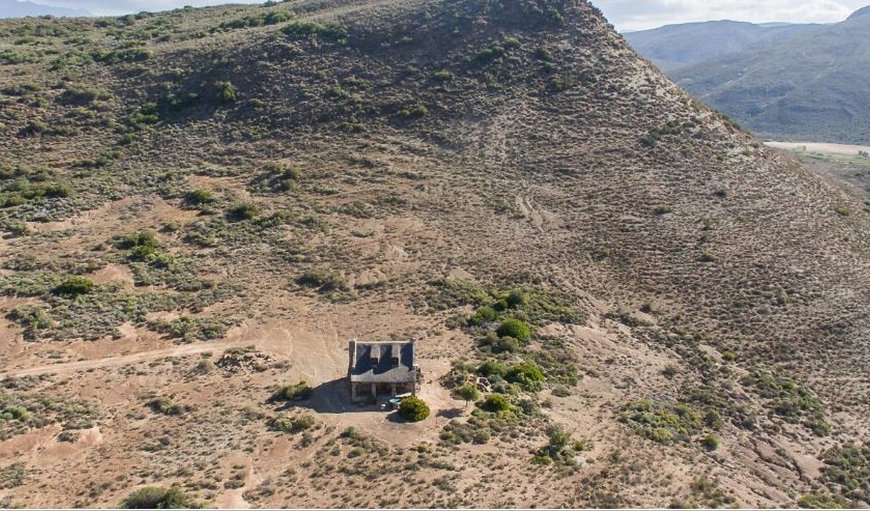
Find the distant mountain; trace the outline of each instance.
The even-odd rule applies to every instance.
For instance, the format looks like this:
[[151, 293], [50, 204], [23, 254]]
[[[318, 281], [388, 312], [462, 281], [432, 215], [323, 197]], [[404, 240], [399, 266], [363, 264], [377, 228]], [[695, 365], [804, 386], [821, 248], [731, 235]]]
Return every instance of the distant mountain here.
[[0, 0], [0, 18], [16, 18], [20, 17], [49, 15], [58, 16], [87, 16], [91, 14], [87, 11], [83, 10], [58, 7], [44, 5], [28, 1], [8, 0]]
[[851, 20], [860, 17], [870, 15], [870, 5], [867, 6], [856, 11], [847, 19]]
[[709, 22], [670, 25], [650, 30], [627, 33], [623, 35], [637, 51], [652, 61], [664, 71], [670, 72], [685, 66], [706, 62], [742, 51], [789, 38], [814, 29], [819, 25], [777, 23], [759, 24], [731, 21], [713, 21]]
[[842, 23], [820, 26], [785, 39], [773, 40], [749, 50], [674, 70], [670, 73], [672, 78], [702, 100], [724, 112], [752, 131], [764, 136], [819, 141], [862, 143], [870, 142], [870, 7], [859, 10]]

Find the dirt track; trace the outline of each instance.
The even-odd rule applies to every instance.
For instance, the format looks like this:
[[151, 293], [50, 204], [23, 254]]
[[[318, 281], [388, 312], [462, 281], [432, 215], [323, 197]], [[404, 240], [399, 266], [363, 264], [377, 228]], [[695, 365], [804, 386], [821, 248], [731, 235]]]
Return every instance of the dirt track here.
[[234, 341], [188, 344], [162, 349], [136, 353], [120, 356], [45, 365], [0, 372], [0, 378], [31, 376], [49, 374], [62, 374], [98, 368], [117, 366], [130, 363], [139, 362], [167, 357], [189, 355], [230, 348], [244, 344], [239, 339]]

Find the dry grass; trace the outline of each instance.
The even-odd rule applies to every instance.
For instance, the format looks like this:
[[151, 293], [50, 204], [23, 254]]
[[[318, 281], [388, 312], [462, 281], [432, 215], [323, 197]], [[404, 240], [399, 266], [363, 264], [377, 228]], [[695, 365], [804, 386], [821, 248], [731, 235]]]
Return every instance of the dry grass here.
[[[28, 387], [1, 390], [18, 404], [50, 394], [59, 403], [99, 402], [94, 421], [66, 434], [62, 408], [45, 427], [17, 428], [0, 445], [0, 503], [30, 506], [114, 506], [139, 486], [178, 486], [197, 500], [216, 506], [542, 506], [789, 505], [822, 487], [820, 454], [833, 446], [867, 442], [869, 221], [861, 203], [754, 141], [722, 117], [701, 107], [633, 54], [591, 6], [576, 0], [501, 2], [424, 0], [351, 2], [337, 1], [184, 10], [103, 20], [19, 20], [0, 23], [0, 229], [0, 374], [50, 375]], [[416, 425], [394, 422], [381, 412], [348, 408], [337, 380], [346, 369], [346, 338], [418, 338], [431, 417]], [[480, 361], [493, 354], [512, 364], [532, 360], [547, 378], [540, 386], [503, 385], [525, 421], [474, 415], [441, 382], [458, 358]], [[461, 322], [511, 289], [530, 290], [532, 302], [511, 312], [534, 326], [529, 344], [507, 354], [481, 341], [496, 324], [474, 329]], [[700, 414], [678, 442], [660, 445], [619, 421], [627, 405], [648, 399], [667, 412], [667, 424], [684, 405]], [[555, 423], [590, 445], [547, 465], [533, 464]], [[268, 401], [276, 385], [305, 380], [313, 387], [311, 400], [286, 405]], [[88, 277], [95, 287], [78, 297], [50, 291], [72, 276]], [[468, 433], [472, 443], [444, 442], [442, 432], [451, 419]], [[154, 413], [148, 404], [164, 397], [183, 414]], [[714, 452], [704, 448], [703, 437], [715, 431], [722, 443]], [[771, 375], [777, 394], [758, 384], [758, 369]], [[274, 417], [285, 417], [289, 431], [271, 431]], [[291, 427], [309, 413], [317, 426]], [[831, 428], [818, 437], [820, 420]]]

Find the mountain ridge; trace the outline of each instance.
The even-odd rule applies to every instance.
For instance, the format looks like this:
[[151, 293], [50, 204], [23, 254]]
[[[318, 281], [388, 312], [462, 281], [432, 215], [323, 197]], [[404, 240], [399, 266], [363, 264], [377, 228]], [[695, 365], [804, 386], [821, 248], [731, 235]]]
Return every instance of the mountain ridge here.
[[864, 16], [870, 15], [870, 5], [869, 5], [855, 11], [855, 12], [850, 15], [848, 19], [853, 19]]
[[30, 16], [41, 16], [45, 15], [62, 16], [72, 16], [74, 17], [91, 15], [87, 10], [58, 7], [40, 4], [27, 0], [23, 1], [13, 0], [0, 0], [0, 19], [7, 18], [14, 18]]
[[822, 25], [808, 24], [757, 24], [728, 20], [668, 25], [654, 29], [623, 34], [631, 45], [640, 53], [651, 60], [665, 72], [673, 72], [681, 68], [735, 54], [749, 49], [761, 47], [771, 42], [786, 39], [811, 30]]
[[867, 143], [870, 138], [870, 126], [867, 122], [867, 91], [864, 85], [870, 77], [870, 66], [865, 51], [869, 46], [867, 16], [854, 16], [845, 21], [764, 46], [754, 51], [740, 53], [677, 70], [672, 75], [675, 80], [703, 100], [727, 113], [742, 124], [764, 136], [848, 143]]

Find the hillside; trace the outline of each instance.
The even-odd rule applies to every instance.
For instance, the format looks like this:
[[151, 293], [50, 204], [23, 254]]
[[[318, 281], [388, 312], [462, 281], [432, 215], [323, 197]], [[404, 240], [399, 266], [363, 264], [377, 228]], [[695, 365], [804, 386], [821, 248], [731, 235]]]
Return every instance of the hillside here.
[[870, 140], [870, 34], [870, 17], [859, 11], [845, 22], [823, 26], [810, 32], [733, 55], [676, 70], [670, 76], [705, 102], [722, 111], [753, 132], [763, 136], [791, 140], [865, 144]]
[[0, 0], [0, 18], [15, 18], [31, 16], [42, 16], [46, 15], [59, 16], [86, 16], [90, 14], [87, 11], [79, 9], [73, 9], [44, 5], [29, 1], [7, 0]]
[[[583, 0], [299, 0], [264, 6], [229, 6], [90, 20], [17, 20], [0, 23], [0, 231], [0, 504], [11, 507], [112, 507], [144, 487], [175, 488], [170, 496], [148, 489], [138, 499], [188, 499], [214, 507], [599, 507], [861, 505], [870, 502], [867, 416], [870, 379], [870, 221], [865, 205], [757, 141], [696, 101], [635, 54], [595, 8]], [[400, 339], [416, 337], [429, 417], [415, 424], [373, 407], [351, 407], [345, 382], [348, 339]], [[490, 381], [485, 397], [460, 399], [458, 390], [481, 375]]]
[[713, 61], [720, 58], [756, 48], [810, 31], [820, 26], [811, 24], [758, 24], [724, 20], [717, 21], [669, 25], [649, 30], [625, 33], [624, 37], [637, 52], [649, 59], [665, 72], [671, 73], [685, 66]]

